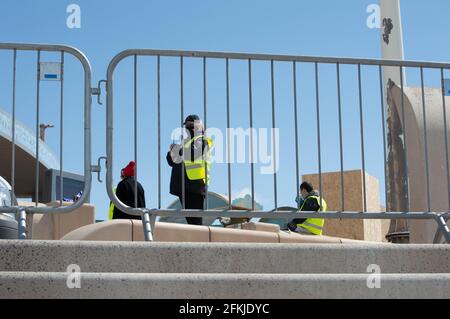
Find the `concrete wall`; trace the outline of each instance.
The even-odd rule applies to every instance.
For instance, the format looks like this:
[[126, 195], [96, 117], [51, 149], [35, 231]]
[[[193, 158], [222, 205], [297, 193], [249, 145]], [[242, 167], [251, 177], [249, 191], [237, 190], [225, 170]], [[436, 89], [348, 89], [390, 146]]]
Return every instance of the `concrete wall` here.
[[[83, 204], [81, 207], [69, 213], [63, 214], [27, 214], [27, 235], [28, 239], [51, 239], [56, 240], [61, 238], [72, 231], [86, 225], [95, 224], [95, 206], [88, 204]], [[29, 205], [34, 206], [34, 202], [21, 202], [20, 205], [23, 206]], [[52, 202], [47, 204], [47, 206], [58, 206], [60, 202]], [[63, 205], [71, 205], [72, 203], [68, 203], [64, 202]], [[39, 204], [39, 206], [46, 206], [43, 204]]]
[[[331, 243], [342, 244], [366, 244], [367, 242], [342, 238], [326, 236], [303, 235], [287, 231], [282, 231], [274, 229], [273, 225], [255, 225], [251, 223], [243, 229], [234, 229], [205, 226], [189, 225], [171, 223], [157, 222], [153, 233], [154, 241], [171, 242], [230, 242], [253, 243], [316, 243], [327, 244]], [[74, 230], [63, 237], [62, 240], [114, 241], [144, 241], [142, 221], [138, 220], [111, 220], [90, 225], [87, 225]]]
[[368, 274], [198, 274], [188, 274], [170, 273], [160, 274], [148, 273], [144, 274], [98, 273], [80, 273], [80, 288], [71, 289], [67, 288], [68, 273], [22, 273], [18, 272], [6, 273], [0, 272], [0, 295], [1, 299], [18, 298], [31, 298], [35, 299], [46, 298], [59, 299], [63, 298], [126, 299], [246, 299], [366, 299], [447, 299], [450, 292], [450, 274], [380, 274], [381, 285], [379, 289], [371, 289], [367, 287]]
[[[361, 169], [352, 171], [344, 171], [344, 206], [342, 206], [341, 193], [341, 176], [340, 172], [322, 173], [322, 191], [324, 199], [326, 200], [329, 211], [363, 211], [364, 205], [363, 178]], [[324, 235], [360, 240], [386, 242], [385, 236], [389, 227], [390, 220], [386, 220], [336, 219], [326, 219], [324, 229]], [[376, 178], [366, 173], [366, 193], [367, 211], [377, 212], [381, 210], [379, 184]], [[319, 178], [318, 174], [307, 174], [302, 176], [302, 181], [310, 181], [318, 191], [319, 186]]]
[[[336, 245], [249, 243], [169, 243], [66, 241], [5, 240], [0, 242], [0, 298], [227, 298], [231, 299], [240, 298], [406, 298], [447, 298], [450, 294], [450, 278], [449, 245]], [[377, 264], [381, 267], [380, 288], [371, 289], [366, 285], [371, 273], [367, 267], [372, 264]], [[69, 289], [67, 267], [74, 264], [80, 267], [80, 288]]]
[[1, 240], [0, 245], [0, 271], [43, 272], [65, 272], [69, 264], [78, 264], [83, 272], [169, 273], [366, 273], [369, 264], [376, 264], [380, 266], [382, 273], [450, 273], [450, 245], [438, 245], [364, 244], [358, 245], [332, 244], [253, 243], [204, 243], [162, 242], [137, 242], [71, 241]]

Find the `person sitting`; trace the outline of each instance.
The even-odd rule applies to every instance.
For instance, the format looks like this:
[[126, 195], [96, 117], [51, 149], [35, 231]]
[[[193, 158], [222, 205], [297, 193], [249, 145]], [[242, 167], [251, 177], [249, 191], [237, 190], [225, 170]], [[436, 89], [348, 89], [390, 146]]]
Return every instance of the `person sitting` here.
[[[316, 191], [314, 189], [312, 184], [308, 182], [303, 182], [300, 186], [301, 199], [297, 199], [297, 203], [300, 205], [299, 211], [316, 212], [327, 211], [327, 205], [324, 199], [320, 197], [320, 194]], [[297, 218], [288, 223], [288, 229], [294, 232], [311, 235], [322, 235], [324, 224], [324, 219], [320, 218]]]

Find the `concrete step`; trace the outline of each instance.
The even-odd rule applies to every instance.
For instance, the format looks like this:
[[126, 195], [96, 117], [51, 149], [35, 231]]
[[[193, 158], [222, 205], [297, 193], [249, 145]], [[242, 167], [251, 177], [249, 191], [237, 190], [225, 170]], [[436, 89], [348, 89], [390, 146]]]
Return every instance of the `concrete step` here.
[[303, 244], [209, 243], [113, 242], [74, 241], [0, 240], [0, 271], [57, 272], [65, 272], [70, 263], [78, 265], [82, 272], [91, 273], [224, 273], [293, 274], [312, 273], [322, 274], [351, 273], [367, 274], [369, 265], [374, 264], [378, 265], [382, 273], [450, 273], [450, 245], [381, 245]]
[[[369, 288], [367, 284], [368, 275], [358, 274], [197, 274], [174, 273], [170, 274], [156, 273], [82, 273], [79, 280], [80, 288], [68, 288], [67, 284], [68, 278], [68, 273], [14, 272], [0, 272], [0, 298], [169, 298], [173, 299], [180, 298], [207, 298], [211, 299], [224, 298], [234, 299], [239, 298], [279, 299], [298, 298], [332, 298], [336, 299], [351, 298], [430, 298], [434, 299], [447, 298], [450, 294], [450, 274], [384, 274], [380, 276], [379, 288]], [[68, 279], [72, 284], [77, 281]]]

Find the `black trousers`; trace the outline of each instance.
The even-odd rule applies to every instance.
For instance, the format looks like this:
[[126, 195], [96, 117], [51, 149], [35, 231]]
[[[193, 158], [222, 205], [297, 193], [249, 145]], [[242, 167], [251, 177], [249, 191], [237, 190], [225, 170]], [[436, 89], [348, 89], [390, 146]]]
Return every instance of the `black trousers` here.
[[[185, 194], [185, 208], [188, 209], [199, 209], [203, 210], [204, 206], [204, 200], [205, 196], [200, 194], [186, 193]], [[197, 225], [202, 225], [202, 217], [186, 217], [186, 220], [188, 224]], [[182, 196], [179, 196], [179, 198], [182, 205]]]

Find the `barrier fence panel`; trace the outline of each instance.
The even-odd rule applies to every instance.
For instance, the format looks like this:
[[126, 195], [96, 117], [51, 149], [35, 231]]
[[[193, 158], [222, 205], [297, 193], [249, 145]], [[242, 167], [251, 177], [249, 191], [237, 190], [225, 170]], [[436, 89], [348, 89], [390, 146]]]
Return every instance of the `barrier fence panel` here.
[[[19, 239], [25, 239], [27, 235], [26, 214], [41, 213], [68, 213], [81, 206], [89, 198], [91, 186], [91, 94], [100, 93], [91, 89], [91, 66], [85, 55], [77, 49], [69, 46], [61, 45], [29, 44], [0, 43], [0, 52], [6, 57], [10, 54], [11, 75], [10, 83], [12, 99], [11, 106], [12, 112], [11, 120], [5, 120], [7, 129], [3, 133], [6, 140], [10, 140], [11, 161], [10, 182], [12, 189], [12, 207], [0, 207], [0, 213], [16, 214], [19, 224]], [[81, 65], [84, 79], [83, 90], [80, 94], [83, 98], [83, 108], [84, 118], [79, 119], [84, 129], [82, 142], [84, 153], [84, 188], [80, 199], [69, 205], [63, 205], [63, 181], [64, 175], [63, 156], [65, 132], [71, 129], [70, 125], [64, 124], [65, 105], [64, 90], [65, 66], [68, 57], [76, 59]], [[46, 127], [41, 123], [42, 104], [40, 95], [42, 90], [41, 81], [59, 81], [59, 85], [51, 88], [59, 95], [59, 107], [51, 111], [59, 115], [59, 162], [55, 156], [55, 161], [49, 164], [53, 169], [59, 166], [59, 177], [55, 177], [59, 182], [59, 206], [54, 207], [46, 206], [38, 206], [42, 195], [42, 181], [41, 162], [44, 156], [50, 151], [43, 141]], [[24, 141], [18, 139], [25, 131], [29, 133], [29, 143], [34, 144], [28, 151], [34, 159], [34, 181], [17, 180], [18, 167], [17, 146], [23, 146]], [[20, 70], [21, 65], [17, 63], [18, 58], [26, 59], [31, 53], [35, 53], [35, 67], [36, 87], [34, 91], [27, 90], [26, 92], [16, 89], [18, 80], [17, 74]], [[36, 115], [34, 121], [35, 128], [34, 137], [17, 119], [17, 108], [16, 103], [17, 97], [30, 96], [35, 96], [35, 108]], [[34, 184], [34, 207], [23, 207], [15, 204], [15, 195], [18, 187], [25, 187], [24, 183]], [[42, 54], [52, 55], [52, 62], [44, 61]], [[9, 71], [4, 69], [0, 72], [7, 75]], [[31, 110], [26, 116], [32, 117]], [[3, 154], [5, 161], [8, 154]], [[25, 166], [19, 169], [26, 170]], [[48, 99], [45, 104], [49, 104]], [[5, 118], [9, 117], [5, 113]]]
[[[318, 218], [318, 212], [299, 212], [293, 207], [289, 212], [280, 209], [280, 203], [286, 203], [286, 193], [298, 195], [301, 173], [316, 171], [321, 204], [326, 197], [323, 175], [336, 163], [340, 174], [339, 187], [340, 211], [319, 212], [321, 218], [394, 219], [434, 219], [439, 227], [434, 240], [439, 243], [441, 235], [450, 243], [450, 234], [447, 223], [450, 207], [450, 183], [445, 71], [450, 68], [449, 64], [428, 62], [295, 56], [210, 52], [154, 50], [126, 50], [114, 57], [108, 68], [106, 81], [99, 81], [98, 88], [91, 88], [91, 67], [85, 55], [74, 48], [61, 45], [15, 44], [2, 43], [0, 52], [10, 52], [11, 120], [5, 125], [11, 146], [9, 179], [13, 196], [12, 207], [0, 207], [0, 213], [16, 214], [19, 222], [19, 238], [26, 239], [26, 213], [67, 213], [81, 206], [90, 196], [92, 171], [100, 174], [100, 160], [106, 159], [108, 196], [117, 208], [128, 214], [142, 216], [146, 240], [151, 240], [156, 216], [255, 218]], [[66, 55], [74, 57], [82, 65], [84, 81], [84, 137], [84, 189], [81, 198], [70, 206], [63, 205], [63, 157], [65, 124], [64, 70]], [[117, 198], [113, 188], [114, 101], [113, 80], [116, 67], [128, 57], [132, 57], [132, 144], [135, 165], [134, 205], [127, 206]], [[18, 58], [23, 51], [36, 52], [35, 124], [34, 148], [31, 154], [34, 158], [34, 208], [14, 205], [16, 190], [19, 184], [17, 180], [17, 147], [18, 143], [17, 96], [21, 97], [24, 93], [17, 89]], [[56, 207], [37, 207], [42, 192], [40, 162], [47, 150], [39, 135], [42, 131], [41, 81], [59, 80], [59, 130], [59, 181], [60, 205]], [[169, 95], [179, 96], [179, 143], [180, 186], [180, 208], [162, 208], [163, 178], [161, 143], [163, 134], [162, 103], [167, 104], [167, 84]], [[432, 116], [426, 85], [430, 70], [440, 72], [438, 81], [442, 94], [442, 118], [443, 136], [441, 181], [446, 180], [447, 207], [436, 210], [433, 188], [435, 181], [430, 172], [434, 170], [435, 152], [435, 132], [427, 119]], [[185, 169], [205, 168], [204, 180], [226, 180], [227, 206], [220, 209], [209, 208], [210, 184], [205, 184], [206, 198], [202, 209], [186, 208], [193, 203], [186, 196]], [[100, 105], [100, 84], [106, 82], [107, 93], [106, 128], [106, 142], [107, 156], [99, 158], [98, 165], [91, 165], [91, 95], [98, 95]], [[199, 109], [204, 121], [193, 124], [202, 126], [206, 136], [213, 135], [212, 169], [206, 164], [211, 158], [210, 152], [201, 151], [200, 158], [184, 152], [189, 140], [183, 133], [184, 121], [192, 103], [192, 92], [197, 92]], [[156, 204], [138, 208], [138, 179], [149, 176], [145, 161], [141, 165], [142, 144], [149, 148], [156, 148], [156, 169], [157, 192], [151, 191], [150, 198], [157, 194]], [[345, 192], [345, 160], [359, 158], [357, 166], [362, 172], [362, 206], [360, 211], [350, 211]], [[372, 158], [376, 152], [382, 155], [382, 168], [377, 177], [383, 180], [385, 211], [369, 207], [366, 174], [368, 168], [373, 169]], [[420, 130], [409, 124], [410, 111], [406, 108], [404, 73], [418, 71], [417, 82], [420, 93]], [[144, 130], [157, 137], [156, 143], [150, 145], [146, 136], [142, 136], [142, 116], [147, 114], [140, 101], [141, 93], [155, 96], [154, 103], [145, 104], [156, 110], [156, 132], [152, 132], [153, 125], [145, 125]], [[249, 170], [248, 179], [234, 158], [236, 132], [245, 121], [249, 126], [243, 139], [249, 138], [249, 148], [243, 147]], [[255, 129], [263, 120], [269, 130], [271, 148], [270, 167], [266, 172], [259, 162], [265, 134]], [[249, 187], [250, 201], [244, 210], [233, 203], [232, 192], [244, 179]], [[400, 106], [395, 110], [386, 103], [387, 90], [396, 85], [400, 88]], [[411, 156], [408, 150], [418, 146], [410, 136], [420, 140], [421, 164], [410, 171]], [[386, 83], [382, 79], [386, 68], [399, 70], [400, 83]], [[263, 209], [255, 201], [261, 188], [273, 190], [271, 194], [263, 193], [265, 205], [273, 205], [273, 209]], [[357, 128], [352, 130], [353, 144], [345, 138], [348, 112], [353, 114], [350, 118]], [[418, 194], [417, 189], [411, 190], [414, 174], [419, 174], [423, 179], [423, 192]], [[139, 78], [150, 73], [154, 75], [147, 90], [140, 90]], [[60, 54], [57, 62], [45, 62], [41, 57], [48, 52]], [[419, 195], [426, 197], [418, 212], [411, 212], [411, 205], [416, 209]], [[376, 145], [372, 132], [375, 123], [379, 129], [378, 136], [381, 145]], [[336, 124], [336, 140], [330, 148], [329, 132], [333, 129]], [[221, 155], [221, 146], [226, 155], [222, 167], [214, 162]], [[153, 71], [138, 67], [148, 62], [143, 58], [151, 59]], [[396, 138], [401, 138], [400, 157], [392, 141]], [[349, 101], [348, 88], [357, 96], [353, 104]], [[216, 125], [226, 126], [217, 133], [211, 122], [215, 118]], [[192, 83], [193, 74], [200, 73], [198, 84]], [[217, 137], [226, 130], [224, 146]], [[212, 92], [224, 91], [221, 97], [209, 97]], [[225, 116], [217, 116], [220, 103], [225, 111]], [[335, 100], [331, 101], [327, 93], [335, 90]], [[170, 72], [179, 84], [169, 82]], [[280, 91], [289, 91], [289, 98], [280, 95]], [[379, 111], [379, 119], [372, 113], [376, 106]], [[380, 96], [379, 103], [374, 103], [374, 94]], [[337, 112], [336, 116], [330, 115], [331, 106]], [[173, 113], [172, 120], [175, 128], [177, 115]], [[286, 149], [285, 141], [296, 145]], [[292, 162], [286, 166], [285, 158], [292, 158]], [[312, 116], [306, 121], [305, 112]], [[392, 131], [400, 127], [400, 134]], [[348, 71], [353, 72], [353, 83]], [[128, 104], [123, 98], [119, 104]], [[288, 169], [288, 174], [279, 169]], [[289, 124], [285, 118], [289, 113]], [[271, 178], [262, 179], [264, 174]]]
[[[450, 243], [450, 234], [446, 221], [449, 208], [433, 211], [429, 160], [430, 144], [427, 117], [429, 112], [426, 100], [424, 71], [439, 71], [442, 94], [443, 127], [445, 134], [445, 177], [448, 192], [450, 188], [447, 126], [444, 83], [445, 70], [450, 69], [450, 64], [429, 62], [255, 54], [141, 49], [122, 51], [111, 60], [107, 72], [106, 87], [107, 96], [106, 127], [107, 173], [106, 184], [108, 196], [117, 208], [128, 214], [142, 217], [146, 240], [151, 240], [156, 216], [254, 218], [318, 218], [332, 219], [341, 218], [366, 219], [434, 219], [446, 241]], [[218, 118], [225, 127], [225, 164], [221, 173], [219, 167], [205, 165], [205, 179], [220, 175], [221, 180], [226, 182], [228, 205], [220, 209], [212, 209], [206, 205], [203, 209], [186, 209], [185, 169], [194, 159], [184, 155], [187, 138], [183, 134], [184, 121], [187, 113], [186, 95], [198, 92], [198, 114], [202, 113], [205, 135], [208, 136], [212, 117]], [[126, 205], [118, 199], [113, 188], [115, 128], [116, 104], [127, 105], [127, 99], [121, 94], [120, 103], [116, 103], [115, 72], [119, 64], [130, 79], [133, 115], [132, 152], [136, 166], [134, 186], [135, 190], [134, 207]], [[422, 97], [423, 135], [416, 138], [423, 138], [423, 173], [425, 177], [422, 194], [412, 194], [410, 189], [408, 163], [407, 114], [405, 110], [403, 72], [420, 71], [419, 82]], [[335, 163], [338, 168], [340, 189], [336, 189], [340, 203], [340, 211], [316, 212], [299, 212], [295, 208], [289, 212], [278, 210], [287, 191], [298, 194], [302, 166], [316, 167], [318, 192], [322, 195], [324, 187], [323, 174]], [[389, 183], [396, 178], [387, 166], [392, 152], [392, 133], [388, 127], [387, 105], [385, 97], [389, 88], [382, 78], [385, 68], [399, 69], [400, 77], [401, 112], [397, 116], [401, 124], [402, 148], [404, 164], [405, 189], [401, 195], [407, 197], [407, 206], [391, 206], [396, 191]], [[162, 186], [161, 148], [163, 111], [170, 112], [173, 128], [179, 125], [181, 169], [181, 208], [162, 208]], [[232, 202], [233, 185], [247, 177], [243, 174], [234, 179], [231, 172], [241, 170], [232, 160], [233, 146], [231, 129], [248, 120], [249, 160], [248, 192], [251, 200], [245, 211], [236, 209]], [[271, 181], [261, 185], [261, 178], [257, 173], [256, 157], [261, 154], [254, 150], [261, 137], [256, 135], [255, 121], [264, 121], [269, 129], [273, 170], [268, 173]], [[350, 157], [362, 172], [362, 210], [350, 211], [349, 199], [345, 197], [344, 160]], [[376, 154], [382, 157], [379, 177], [383, 182], [385, 210], [369, 208], [366, 173]], [[157, 190], [147, 194], [147, 198], [157, 196], [154, 207], [137, 207], [137, 180], [143, 181], [140, 176], [150, 177], [157, 181]], [[142, 145], [151, 149], [157, 160], [156, 172], [146, 173], [140, 155]], [[274, 209], [256, 208], [255, 197], [261, 187], [272, 190], [270, 202]], [[344, 139], [346, 114], [353, 113], [352, 121], [356, 128], [351, 135], [355, 142], [349, 143]], [[277, 168], [287, 157], [293, 158], [289, 173], [292, 179], [288, 184]], [[424, 193], [427, 198], [423, 211], [411, 212], [410, 202]], [[141, 128], [138, 123], [150, 108], [155, 112], [157, 119]], [[328, 140], [331, 124], [323, 125], [325, 120], [334, 122], [336, 129], [336, 140], [331, 148]], [[151, 77], [143, 92], [138, 80], [145, 75]], [[354, 108], [349, 112], [349, 90], [355, 94]], [[308, 111], [315, 116], [308, 121], [297, 118]], [[334, 91], [336, 96], [332, 104], [324, 91]], [[162, 101], [170, 100], [173, 108], [169, 110], [162, 108]], [[306, 150], [298, 145], [306, 140], [314, 146]], [[157, 141], [153, 146], [147, 143], [147, 136], [156, 136]], [[379, 145], [373, 142], [373, 129], [376, 125]], [[139, 103], [143, 93], [154, 102]], [[211, 99], [208, 94], [221, 91], [221, 98]], [[289, 89], [289, 101], [278, 93]], [[206, 204], [212, 191], [206, 184]], [[285, 141], [296, 145], [287, 150], [283, 145]], [[299, 67], [311, 68], [311, 72], [299, 72]], [[300, 158], [310, 152], [306, 165]], [[131, 70], [124, 67], [124, 60], [131, 62]], [[202, 159], [207, 162], [209, 154], [202, 151]], [[172, 100], [176, 94], [178, 107], [174, 107]], [[232, 115], [240, 120], [239, 124], [233, 124]], [[290, 80], [279, 81], [282, 73]], [[288, 124], [285, 118], [288, 111], [291, 120]], [[197, 83], [189, 81], [199, 74]], [[261, 105], [267, 102], [267, 110], [263, 111]], [[171, 88], [162, 94], [162, 86]], [[331, 106], [337, 116], [330, 116]], [[225, 110], [226, 116], [215, 115]], [[330, 162], [330, 153], [337, 158]], [[292, 127], [292, 132], [286, 132], [287, 126]], [[309, 75], [307, 82], [299, 80]], [[239, 101], [233, 100], [233, 94], [239, 97]], [[323, 81], [328, 81], [330, 85], [322, 86]], [[283, 140], [279, 141], [279, 134], [283, 134]], [[266, 80], [259, 73], [267, 75]], [[214, 157], [219, 152], [216, 147]], [[233, 107], [237, 102], [239, 109]], [[224, 105], [220, 111], [218, 105]], [[121, 116], [120, 121], [127, 121]], [[232, 82], [237, 78], [238, 84]], [[380, 113], [373, 117], [375, 111]]]

